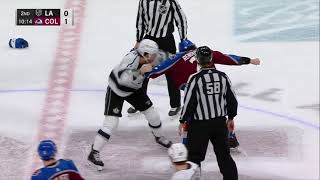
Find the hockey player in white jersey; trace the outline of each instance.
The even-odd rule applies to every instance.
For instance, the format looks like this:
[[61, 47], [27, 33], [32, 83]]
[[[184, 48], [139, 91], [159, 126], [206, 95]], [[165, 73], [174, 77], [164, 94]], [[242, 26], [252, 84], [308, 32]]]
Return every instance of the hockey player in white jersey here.
[[105, 100], [105, 109], [104, 113], [105, 117], [102, 128], [98, 130], [97, 134], [92, 145], [91, 151], [88, 157], [89, 163], [97, 167], [98, 170], [103, 170], [104, 164], [100, 158], [100, 153], [99, 153], [110, 138], [114, 130], [118, 125], [119, 118], [122, 117], [122, 109], [124, 101], [126, 101], [143, 114], [146, 118], [157, 143], [167, 148], [173, 143], [165, 138], [161, 130], [161, 122], [159, 114], [153, 107], [151, 101], [147, 95], [142, 89], [142, 86], [144, 78], [144, 73], [151, 71], [157, 58], [159, 50], [156, 42], [145, 38], [140, 44], [138, 48], [131, 51], [124, 57], [120, 64], [115, 67], [110, 74], [108, 82], [109, 85], [107, 89]]
[[171, 146], [168, 150], [168, 154], [174, 166], [176, 172], [175, 172], [171, 178], [171, 180], [200, 180], [201, 176], [201, 171], [198, 165], [192, 162], [188, 161], [187, 160], [187, 156], [188, 152], [184, 144], [180, 143], [176, 143], [171, 145]]

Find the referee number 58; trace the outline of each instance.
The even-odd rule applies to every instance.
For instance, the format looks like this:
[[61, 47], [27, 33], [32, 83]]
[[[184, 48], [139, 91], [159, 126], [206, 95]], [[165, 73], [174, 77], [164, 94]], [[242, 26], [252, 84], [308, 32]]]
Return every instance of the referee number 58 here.
[[207, 94], [210, 95], [218, 93], [220, 93], [220, 82], [210, 82], [206, 84], [206, 86]]

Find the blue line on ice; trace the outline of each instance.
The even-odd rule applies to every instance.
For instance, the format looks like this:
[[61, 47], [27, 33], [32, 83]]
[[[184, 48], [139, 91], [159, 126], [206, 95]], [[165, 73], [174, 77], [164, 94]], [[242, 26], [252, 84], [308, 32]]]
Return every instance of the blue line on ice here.
[[[320, 130], [320, 126], [307, 122], [305, 120], [290, 116], [291, 115], [282, 114], [262, 109], [251, 107], [244, 105], [239, 105], [239, 107], [250, 111], [254, 111], [263, 114], [265, 114], [280, 118], [285, 119], [289, 121], [295, 122], [301, 125], [305, 126], [318, 130]], [[15, 89], [17, 90], [11, 89], [8, 90], [0, 90], [0, 94], [8, 93], [12, 93], [31, 92], [44, 92], [48, 90], [46, 89]], [[104, 92], [107, 90], [101, 89], [73, 89], [70, 91], [75, 92]], [[163, 93], [156, 93], [150, 92], [150, 94], [157, 96], [168, 96], [167, 94]]]

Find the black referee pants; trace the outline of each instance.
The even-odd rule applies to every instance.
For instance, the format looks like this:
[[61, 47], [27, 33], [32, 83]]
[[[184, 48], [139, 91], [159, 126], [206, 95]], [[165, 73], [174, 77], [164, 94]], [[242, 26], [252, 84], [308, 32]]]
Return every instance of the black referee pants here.
[[[164, 50], [162, 51], [168, 52], [174, 54], [176, 54], [176, 49], [174, 36], [172, 34], [166, 37], [158, 38], [157, 38], [147, 35], [143, 38], [145, 39], [149, 39], [155, 41], [159, 45], [159, 49]], [[173, 108], [180, 107], [181, 105], [181, 96], [180, 91], [179, 89], [175, 87], [174, 82], [172, 78], [166, 75], [165, 74], [166, 77], [168, 90], [170, 101], [170, 106]], [[146, 93], [147, 89], [148, 79], [147, 79], [144, 81], [143, 88]]]
[[190, 125], [188, 129], [187, 141], [188, 157], [189, 161], [193, 162], [201, 166], [201, 163], [205, 158], [208, 145], [210, 139], [213, 146], [216, 156], [219, 168], [224, 180], [238, 180], [238, 174], [236, 165], [230, 154], [227, 135], [228, 131], [227, 129], [225, 116], [220, 118], [217, 118], [212, 120], [204, 121], [197, 121], [195, 120], [191, 121]]

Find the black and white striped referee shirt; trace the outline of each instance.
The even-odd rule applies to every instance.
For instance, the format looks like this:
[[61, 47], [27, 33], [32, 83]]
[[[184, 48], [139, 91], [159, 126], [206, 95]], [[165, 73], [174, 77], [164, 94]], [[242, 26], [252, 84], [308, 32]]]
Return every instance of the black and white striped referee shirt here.
[[211, 120], [218, 117], [223, 117], [228, 116], [229, 119], [233, 119], [237, 114], [237, 109], [238, 105], [235, 93], [232, 89], [230, 81], [226, 74], [213, 68], [204, 68], [197, 73], [190, 77], [187, 84], [186, 92], [184, 100], [184, 106], [182, 110], [180, 121], [181, 123], [190, 119], [193, 120]]
[[187, 35], [187, 21], [186, 17], [179, 4], [176, 0], [140, 0], [138, 10], [137, 18], [136, 22], [137, 34], [136, 33], [137, 42], [141, 41], [145, 35], [149, 35], [156, 38], [165, 37], [173, 33], [174, 31], [174, 27], [173, 22], [175, 21], [177, 27], [179, 31], [180, 39], [186, 39]]

